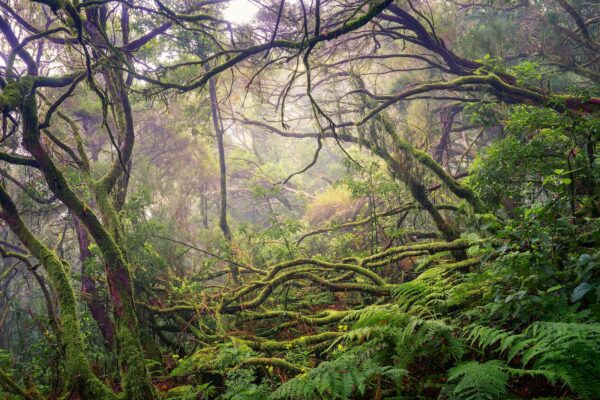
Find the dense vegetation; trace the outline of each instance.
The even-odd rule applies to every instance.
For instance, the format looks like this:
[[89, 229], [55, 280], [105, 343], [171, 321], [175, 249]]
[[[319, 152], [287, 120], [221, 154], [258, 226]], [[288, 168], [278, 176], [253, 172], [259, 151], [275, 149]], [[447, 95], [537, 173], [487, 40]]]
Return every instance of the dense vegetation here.
[[82, 0], [0, 0], [0, 222], [0, 399], [171, 400], [214, 399], [600, 399], [600, 2], [577, 0], [342, 0]]

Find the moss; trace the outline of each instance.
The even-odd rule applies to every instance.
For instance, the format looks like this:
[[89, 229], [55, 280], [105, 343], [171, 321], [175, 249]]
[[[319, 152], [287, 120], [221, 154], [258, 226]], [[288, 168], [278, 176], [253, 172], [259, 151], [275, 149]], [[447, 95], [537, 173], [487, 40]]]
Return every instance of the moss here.
[[37, 239], [29, 230], [19, 215], [18, 211], [5, 189], [0, 184], [0, 202], [3, 211], [2, 216], [13, 232], [33, 256], [37, 258], [44, 267], [57, 296], [60, 310], [59, 315], [59, 328], [58, 332], [64, 345], [65, 369], [67, 380], [66, 385], [67, 389], [74, 388], [85, 398], [91, 400], [102, 399], [115, 399], [114, 394], [108, 387], [101, 383], [93, 373], [84, 352], [84, 343], [80, 328], [77, 303], [70, 278], [65, 269], [62, 262], [57, 255]]
[[476, 194], [469, 188], [461, 185], [437, 162], [426, 152], [416, 148], [406, 141], [401, 139], [396, 132], [393, 124], [389, 118], [385, 113], [381, 113], [378, 118], [382, 123], [386, 131], [393, 139], [396, 146], [405, 152], [408, 156], [413, 158], [433, 172], [457, 197], [467, 200], [476, 212], [480, 212], [483, 208], [483, 204]]
[[254, 358], [249, 358], [242, 361], [237, 368], [240, 368], [246, 366], [265, 366], [274, 367], [291, 372], [297, 374], [307, 372], [308, 368], [295, 364], [293, 364], [283, 359], [279, 358], [253, 357]]
[[[155, 397], [154, 389], [150, 383], [149, 374], [144, 359], [137, 321], [130, 268], [124, 257], [123, 250], [117, 243], [116, 239], [122, 238], [122, 229], [118, 215], [109, 197], [107, 188], [105, 183], [99, 182], [93, 187], [97, 203], [107, 228], [100, 231], [94, 236], [100, 249], [105, 262], [107, 279], [111, 300], [114, 310], [119, 358], [123, 386], [130, 400], [143, 399], [151, 399]], [[102, 242], [98, 241], [97, 237], [101, 237]]]
[[92, 187], [94, 196], [104, 223], [108, 231], [112, 234], [115, 239], [115, 243], [119, 242], [123, 236], [122, 228], [118, 214], [112, 203], [109, 193], [109, 187], [102, 181], [93, 183]]
[[[150, 400], [154, 398], [154, 392], [144, 360], [139, 335], [129, 268], [122, 251], [112, 235], [101, 223], [93, 211], [82, 199], [78, 197], [40, 143], [40, 133], [38, 127], [37, 107], [34, 95], [30, 95], [23, 103], [21, 111], [23, 116], [23, 144], [39, 164], [47, 184], [50, 189], [78, 218], [85, 226], [97, 244], [104, 260], [110, 296], [114, 311], [117, 339], [123, 343], [118, 343], [119, 358], [122, 372], [123, 385], [130, 399]], [[110, 203], [103, 204], [110, 213]], [[115, 216], [110, 214], [111, 219]]]
[[371, 266], [375, 262], [395, 255], [406, 254], [412, 252], [419, 252], [421, 251], [431, 253], [435, 253], [452, 250], [463, 250], [476, 244], [463, 239], [459, 239], [451, 242], [445, 242], [441, 241], [437, 242], [419, 243], [403, 246], [392, 247], [380, 253], [365, 258], [363, 263], [367, 266]]
[[0, 96], [0, 112], [5, 113], [15, 110], [30, 93], [33, 88], [34, 80], [32, 77], [25, 77], [15, 82], [11, 82], [5, 86], [1, 95]]
[[[394, 125], [386, 113], [380, 112], [376, 118], [383, 126], [386, 133], [392, 138], [395, 145], [409, 158], [413, 158], [434, 173], [448, 188], [453, 193], [458, 197], [466, 200], [473, 208], [476, 212], [480, 212], [483, 208], [483, 204], [476, 194], [471, 189], [461, 185], [438, 163], [426, 152], [416, 148], [406, 141], [400, 138], [397, 133]], [[415, 188], [413, 183], [411, 190], [415, 196], [426, 197], [426, 193], [420, 193], [421, 191]]]
[[256, 350], [265, 351], [286, 351], [295, 348], [318, 344], [328, 341], [336, 339], [342, 336], [343, 332], [323, 332], [318, 334], [307, 336], [305, 336], [287, 341], [278, 341], [270, 340], [262, 342], [244, 340], [243, 343]]
[[236, 305], [228, 305], [242, 296], [237, 294], [224, 300], [220, 308], [220, 312], [232, 313], [244, 310], [256, 308], [263, 304], [268, 298], [275, 288], [289, 281], [296, 280], [309, 280], [332, 291], [356, 291], [381, 296], [389, 295], [392, 286], [385, 284], [375, 285], [360, 283], [340, 283], [329, 281], [312, 273], [320, 269], [313, 267], [301, 267], [280, 275], [268, 281], [260, 282], [253, 285], [251, 290], [243, 292], [248, 293], [259, 289], [263, 289], [252, 299]]
[[[277, 287], [289, 281], [294, 280], [306, 279], [333, 291], [357, 291], [380, 296], [389, 295], [390, 287], [381, 277], [370, 269], [387, 265], [404, 258], [446, 251], [460, 252], [474, 244], [464, 240], [455, 240], [450, 242], [443, 242], [421, 243], [405, 246], [394, 247], [378, 254], [361, 259], [353, 259], [357, 264], [327, 262], [315, 259], [297, 259], [274, 265], [263, 279], [249, 284], [223, 299], [217, 311], [229, 313], [256, 308], [263, 304]], [[369, 279], [375, 284], [343, 282], [325, 279], [313, 273], [324, 269], [329, 270], [347, 271], [361, 275]], [[235, 305], [230, 304], [256, 291], [260, 291], [253, 298]], [[277, 312], [265, 315], [279, 316], [284, 315]]]
[[155, 398], [156, 394], [153, 387], [150, 383], [148, 377], [149, 376], [142, 351], [139, 336], [132, 330], [122, 324], [117, 324], [117, 340], [120, 355], [119, 359], [121, 368], [123, 372], [122, 381], [123, 386], [129, 400], [149, 400]]
[[278, 264], [271, 268], [268, 274], [264, 279], [265, 282], [271, 279], [278, 273], [285, 269], [301, 265], [313, 265], [320, 268], [327, 269], [351, 271], [366, 277], [378, 285], [384, 285], [385, 281], [378, 275], [359, 265], [348, 264], [344, 263], [334, 263], [316, 259], [299, 259], [286, 263]]
[[279, 310], [273, 310], [260, 313], [250, 313], [249, 316], [252, 319], [268, 319], [280, 317], [294, 319], [294, 320], [312, 325], [325, 325], [339, 321], [349, 313], [348, 311], [330, 310], [326, 310], [319, 314], [314, 316], [305, 316], [298, 312]]
[[1, 367], [0, 369], [0, 388], [4, 389], [6, 392], [14, 394], [23, 398], [26, 400], [43, 400], [42, 396], [38, 392], [34, 390], [25, 390], [20, 387]]

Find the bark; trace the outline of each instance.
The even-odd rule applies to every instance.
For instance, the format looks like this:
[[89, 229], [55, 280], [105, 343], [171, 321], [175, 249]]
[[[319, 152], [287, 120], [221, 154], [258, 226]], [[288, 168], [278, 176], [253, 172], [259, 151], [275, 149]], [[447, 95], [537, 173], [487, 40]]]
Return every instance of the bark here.
[[200, 209], [202, 217], [202, 221], [204, 229], [208, 229], [208, 201], [206, 191], [206, 184], [203, 183], [201, 187], [201, 200]]
[[403, 165], [397, 159], [398, 157], [383, 156], [390, 168], [406, 185], [414, 198], [428, 213], [445, 240], [450, 241], [458, 239], [459, 235], [453, 225], [453, 224], [446, 220], [428, 197], [426, 187], [417, 179], [415, 175], [408, 171], [409, 166]]
[[[50, 157], [40, 142], [35, 92], [25, 98], [21, 110], [23, 117], [23, 145], [38, 163], [49, 188], [86, 227], [98, 246], [105, 263], [108, 286], [114, 313], [117, 342], [124, 389], [131, 400], [147, 400], [155, 397], [144, 359], [139, 334], [129, 267], [122, 251], [114, 237], [100, 222], [96, 215], [86, 203], [76, 195], [61, 172]], [[94, 187], [97, 203], [103, 214], [110, 214], [112, 225], [119, 219], [109, 200], [109, 188], [113, 187], [122, 169], [116, 164]], [[122, 154], [130, 155], [133, 145], [132, 138], [124, 141]]]
[[[219, 225], [228, 243], [231, 243], [232, 237], [227, 218], [227, 175], [224, 144], [224, 132], [221, 121], [216, 91], [215, 78], [209, 79], [209, 91], [211, 106], [211, 113], [213, 126], [217, 140], [219, 158], [220, 178], [220, 210]], [[232, 265], [230, 268], [233, 281], [239, 283], [239, 271], [237, 267]]]
[[94, 375], [85, 354], [83, 337], [81, 331], [76, 299], [72, 285], [65, 266], [55, 253], [37, 239], [30, 231], [20, 217], [18, 210], [3, 186], [0, 185], [0, 203], [2, 210], [0, 216], [32, 255], [40, 261], [44, 267], [57, 296], [60, 310], [59, 315], [60, 330], [62, 341], [64, 345], [65, 363], [65, 373], [67, 381], [67, 389], [73, 388], [85, 398], [90, 400], [103, 399], [115, 399], [113, 392]]
[[[130, 173], [132, 165], [132, 153], [135, 140], [135, 132], [131, 106], [127, 92], [124, 86], [125, 83], [121, 73], [116, 73], [112, 71], [108, 71], [104, 74], [107, 85], [107, 90], [114, 107], [116, 115], [117, 139], [120, 147], [118, 150], [117, 158], [118, 164], [115, 163], [113, 167], [117, 176], [111, 184], [115, 186], [113, 198], [113, 205], [117, 212], [121, 211], [125, 203], [129, 184]], [[122, 147], [128, 146], [124, 149], [127, 154], [123, 154]], [[112, 187], [109, 192], [113, 190]]]
[[449, 154], [451, 143], [451, 139], [450, 134], [451, 134], [455, 116], [464, 108], [463, 104], [459, 103], [457, 104], [453, 104], [441, 110], [440, 115], [440, 120], [442, 127], [442, 134], [440, 140], [433, 151], [433, 155], [436, 162], [444, 166], [447, 166], [449, 159]]
[[227, 219], [227, 187], [226, 166], [224, 146], [224, 132], [222, 128], [218, 104], [218, 99], [216, 93], [215, 79], [209, 79], [209, 87], [211, 106], [211, 113], [213, 126], [217, 140], [219, 158], [220, 178], [220, 212], [219, 225], [225, 237], [229, 241], [231, 241], [231, 234]]
[[114, 325], [109, 317], [107, 309], [101, 300], [95, 281], [92, 277], [87, 266], [88, 261], [92, 256], [89, 246], [91, 243], [87, 232], [78, 219], [73, 215], [73, 223], [75, 231], [77, 235], [80, 253], [80, 258], [82, 271], [81, 276], [81, 289], [82, 295], [93, 318], [96, 322], [101, 333], [107, 345], [112, 348], [114, 345]]
[[[93, 185], [92, 190], [105, 226], [101, 225], [91, 210], [88, 215], [75, 214], [87, 228], [101, 250], [105, 264], [107, 282], [115, 320], [116, 341], [123, 386], [130, 400], [144, 400], [156, 397], [144, 359], [137, 319], [130, 267], [125, 258], [124, 249], [118, 244], [122, 241], [123, 233], [118, 213], [125, 203], [135, 139], [133, 115], [125, 81], [120, 71], [107, 70], [104, 74], [108, 94], [115, 110], [118, 135], [118, 144], [117, 155], [109, 171]], [[95, 42], [102, 46], [105, 36], [99, 33], [105, 26], [105, 7], [100, 7], [98, 15], [92, 12], [87, 15], [91, 23], [87, 25]], [[128, 40], [128, 34], [124, 33], [123, 40]]]

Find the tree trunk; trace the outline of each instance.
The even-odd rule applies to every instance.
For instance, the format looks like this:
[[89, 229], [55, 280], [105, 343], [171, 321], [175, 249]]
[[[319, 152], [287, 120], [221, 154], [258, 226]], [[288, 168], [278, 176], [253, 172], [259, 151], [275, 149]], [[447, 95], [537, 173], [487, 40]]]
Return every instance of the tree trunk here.
[[[219, 225], [224, 235], [226, 240], [230, 243], [232, 239], [231, 232], [227, 220], [227, 186], [226, 165], [224, 145], [224, 132], [220, 116], [216, 91], [215, 78], [211, 78], [209, 81], [209, 90], [211, 106], [211, 112], [213, 124], [217, 140], [219, 158], [220, 176], [220, 210]], [[232, 265], [230, 266], [232, 278], [237, 284], [239, 281], [239, 272], [238, 267]]]
[[15, 205], [3, 186], [0, 185], [0, 204], [2, 208], [1, 217], [28, 250], [44, 267], [57, 296], [60, 310], [59, 314], [60, 332], [61, 340], [64, 345], [66, 385], [67, 390], [74, 389], [83, 398], [93, 400], [115, 399], [114, 393], [94, 375], [85, 354], [83, 337], [81, 331], [76, 299], [67, 268], [55, 253], [37, 239], [29, 230], [21, 218]]
[[[47, 153], [40, 141], [40, 132], [38, 128], [38, 118], [34, 92], [25, 101], [21, 109], [23, 116], [23, 145], [38, 163], [49, 188], [86, 227], [100, 249], [106, 268], [107, 281], [115, 319], [116, 335], [124, 388], [130, 400], [148, 400], [156, 398], [144, 360], [139, 334], [129, 267], [122, 250], [108, 230], [101, 224], [96, 215], [86, 203], [76, 195], [61, 172]], [[106, 175], [98, 181], [94, 187], [97, 203], [103, 214], [109, 213], [113, 226], [118, 216], [109, 199], [109, 193], [122, 171], [118, 160]], [[123, 144], [121, 152], [125, 160], [129, 159], [133, 146], [133, 138], [128, 137]]]
[[81, 266], [81, 289], [82, 295], [94, 320], [95, 320], [102, 335], [108, 347], [111, 348], [114, 346], [114, 326], [108, 315], [108, 311], [101, 300], [94, 280], [91, 276], [87, 264], [92, 255], [89, 249], [90, 242], [89, 237], [87, 232], [80, 222], [77, 217], [73, 216], [73, 223], [77, 236], [79, 245]]

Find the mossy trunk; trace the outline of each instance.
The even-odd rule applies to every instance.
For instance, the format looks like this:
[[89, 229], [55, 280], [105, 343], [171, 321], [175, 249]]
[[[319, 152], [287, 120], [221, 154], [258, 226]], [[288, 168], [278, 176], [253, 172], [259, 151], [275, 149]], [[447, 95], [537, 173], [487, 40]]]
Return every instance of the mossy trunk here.
[[37, 239], [29, 230], [19, 215], [16, 207], [2, 185], [0, 187], [0, 203], [2, 207], [2, 218], [32, 255], [44, 266], [58, 299], [59, 309], [59, 335], [64, 346], [66, 390], [74, 390], [86, 399], [94, 400], [115, 399], [114, 393], [94, 375], [85, 354], [83, 337], [81, 332], [76, 299], [67, 268], [54, 252]]
[[77, 218], [73, 216], [73, 224], [77, 235], [80, 253], [81, 269], [81, 289], [82, 295], [94, 320], [95, 320], [107, 346], [112, 349], [114, 345], [114, 327], [112, 322], [109, 317], [108, 311], [100, 298], [100, 294], [87, 266], [88, 261], [93, 256], [89, 248], [90, 242], [88, 233]]
[[[62, 173], [49, 156], [40, 142], [35, 94], [30, 94], [23, 103], [22, 110], [24, 123], [23, 130], [23, 145], [38, 163], [50, 190], [71, 210], [87, 229], [99, 248], [105, 264], [107, 281], [113, 309], [117, 342], [123, 385], [129, 400], [152, 400], [155, 395], [145, 363], [140, 340], [129, 268], [122, 251], [115, 239], [100, 222], [96, 215], [84, 201], [75, 194]], [[115, 182], [118, 177], [115, 166], [109, 173], [96, 187], [98, 206], [106, 213], [110, 214], [112, 223], [117, 217], [108, 197], [108, 190], [101, 190], [112, 186], [108, 182]]]

